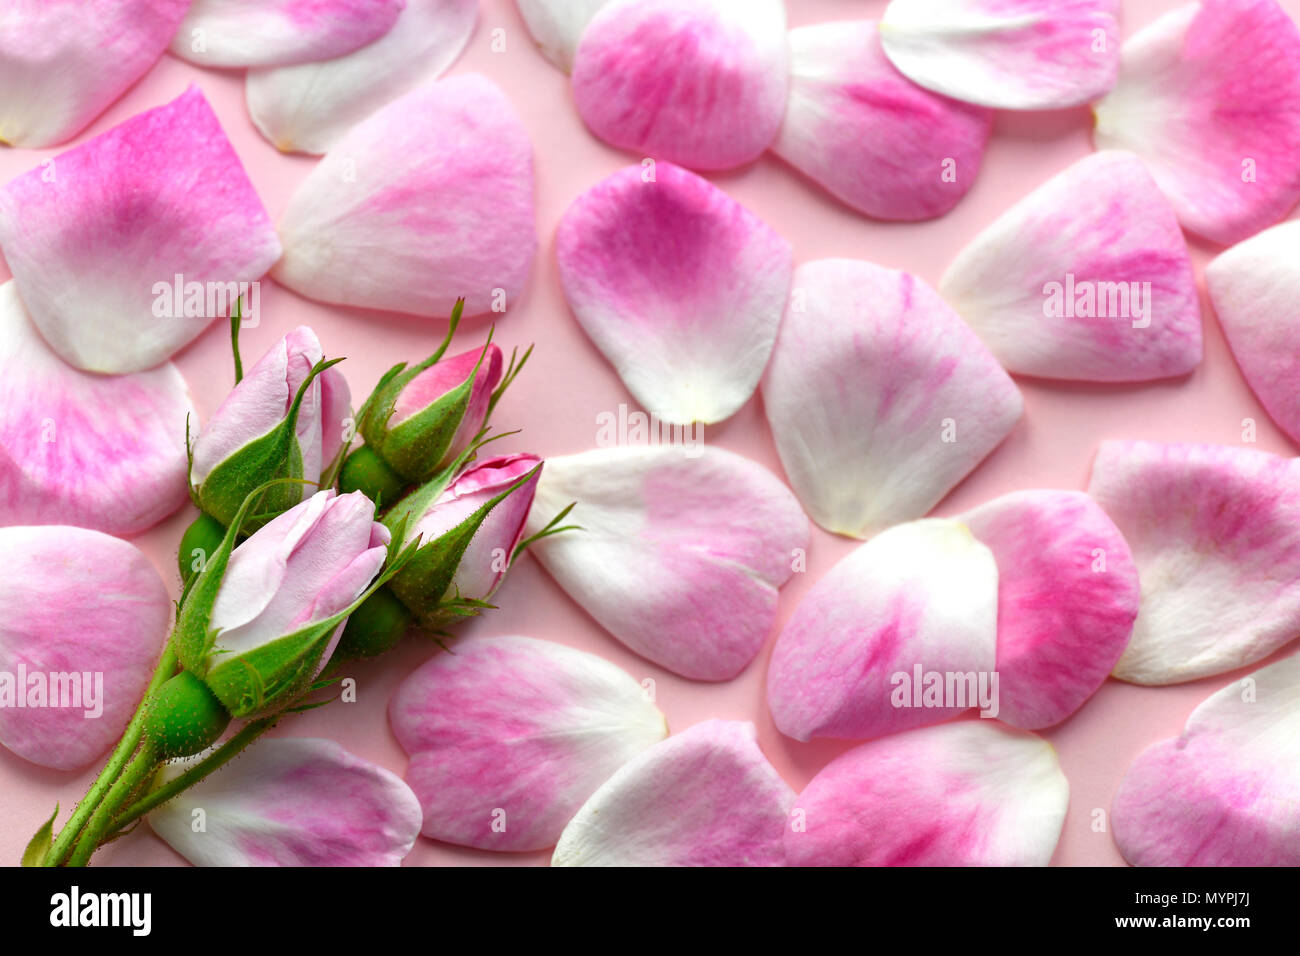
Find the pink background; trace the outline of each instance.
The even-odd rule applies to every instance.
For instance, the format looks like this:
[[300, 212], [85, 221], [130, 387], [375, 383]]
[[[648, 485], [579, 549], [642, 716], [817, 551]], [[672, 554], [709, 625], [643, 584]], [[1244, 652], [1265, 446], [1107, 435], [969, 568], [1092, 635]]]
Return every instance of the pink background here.
[[[511, 0], [482, 0], [480, 23], [452, 73], [483, 72], [504, 88], [528, 127], [535, 147], [539, 251], [526, 291], [497, 326], [502, 346], [538, 344], [533, 362], [497, 410], [497, 427], [525, 430], [496, 447], [556, 456], [595, 446], [597, 414], [633, 400], [573, 319], [559, 289], [553, 250], [554, 230], [568, 203], [604, 176], [641, 158], [608, 148], [588, 134], [573, 109], [567, 78], [537, 53]], [[1289, 455], [1295, 453], [1247, 389], [1205, 299], [1205, 363], [1187, 378], [1139, 386], [1067, 385], [1021, 380], [1027, 412], [1008, 440], [936, 510], [949, 515], [1011, 490], [1036, 487], [1083, 488], [1096, 444], [1105, 437], [1240, 443], [1244, 417], [1258, 422], [1257, 448]], [[858, 216], [772, 157], [712, 179], [791, 241], [799, 262], [834, 256], [856, 257], [911, 271], [934, 285], [953, 256], [978, 230], [1018, 199], [1091, 149], [1089, 109], [999, 115], [978, 181], [961, 204], [941, 220], [912, 225], [883, 224]], [[767, 755], [796, 791], [850, 742], [795, 743], [778, 734], [766, 710], [763, 690], [771, 640], [810, 586], [855, 544], [814, 528], [807, 570], [785, 587], [769, 644], [740, 678], [725, 684], [694, 683], [674, 676], [630, 653], [585, 615], [532, 560], [521, 560], [498, 595], [499, 609], [463, 628], [463, 633], [532, 635], [592, 651], [657, 684], [657, 701], [675, 731], [712, 717], [753, 720]], [[1064, 865], [1123, 865], [1109, 832], [1092, 832], [1093, 810], [1108, 807], [1123, 772], [1145, 746], [1179, 732], [1189, 711], [1234, 674], [1175, 687], [1143, 688], [1109, 681], [1075, 716], [1045, 734], [1057, 750], [1071, 788], [1070, 809], [1054, 861]], [[446, 323], [319, 305], [265, 281], [260, 327], [243, 332], [244, 361], [251, 362], [285, 331], [303, 322], [315, 328], [330, 356], [348, 356], [343, 368], [358, 399], [393, 362], [421, 358], [439, 341]], [[246, 115], [241, 73], [208, 72], [166, 56], [145, 79], [78, 138], [79, 142], [198, 83], [209, 98], [274, 219], [316, 160], [280, 154], [259, 136]], [[407, 761], [386, 724], [387, 701], [400, 680], [437, 649], [414, 638], [387, 658], [355, 668], [359, 699], [284, 720], [276, 734], [326, 737], [401, 774]], [[0, 749], [0, 862], [16, 863], [27, 840], [59, 801], [65, 818], [93, 776], [40, 769]], [[225, 330], [215, 326], [177, 358], [205, 421], [233, 381]], [[750, 457], [782, 474], [757, 394], [735, 417], [705, 432], [706, 441]], [[550, 853], [496, 854], [443, 845], [421, 838], [407, 865], [546, 864]], [[145, 827], [97, 855], [100, 863], [171, 865], [185, 862]], [[887, 0], [790, 0], [790, 25], [881, 14]], [[174, 554], [190, 508], [136, 539], [178, 588]], [[1123, 28], [1126, 37], [1180, 0], [1125, 0]], [[7, 180], [68, 147], [0, 152], [0, 179]], [[468, 348], [487, 330], [482, 321], [465, 325], [457, 347]], [[1198, 274], [1217, 249], [1192, 239]], [[504, 30], [505, 52], [491, 51], [495, 29]], [[1300, 0], [1283, 0], [1290, 15], [1300, 18]]]

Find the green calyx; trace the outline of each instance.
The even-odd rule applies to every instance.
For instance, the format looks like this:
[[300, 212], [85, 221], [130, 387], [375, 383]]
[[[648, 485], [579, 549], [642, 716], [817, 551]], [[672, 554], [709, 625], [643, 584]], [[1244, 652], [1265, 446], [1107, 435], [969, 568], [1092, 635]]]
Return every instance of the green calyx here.
[[168, 759], [191, 756], [214, 744], [230, 723], [231, 715], [204, 682], [188, 671], [181, 671], [163, 684], [149, 702], [145, 717], [144, 733], [154, 744], [158, 757]]
[[182, 537], [178, 554], [178, 565], [182, 580], [188, 580], [191, 576], [201, 572], [208, 559], [219, 547], [225, 535], [226, 528], [209, 514], [200, 514], [185, 531]]
[[344, 631], [331, 659], [333, 662], [373, 658], [390, 650], [402, 639], [412, 622], [412, 614], [388, 587], [383, 587], [376, 591], [349, 615]]
[[398, 474], [368, 445], [363, 445], [344, 460], [339, 477], [339, 490], [344, 494], [359, 491], [371, 499], [378, 509], [399, 499], [407, 482]]

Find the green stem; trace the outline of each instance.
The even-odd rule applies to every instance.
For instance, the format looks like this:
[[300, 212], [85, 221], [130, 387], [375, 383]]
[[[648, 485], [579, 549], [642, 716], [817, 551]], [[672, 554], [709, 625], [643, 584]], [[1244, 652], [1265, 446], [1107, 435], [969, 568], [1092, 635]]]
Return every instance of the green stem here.
[[159, 686], [172, 676], [176, 668], [176, 658], [169, 640], [164, 649], [155, 672], [145, 693], [122, 737], [106, 764], [50, 847], [42, 863], [46, 867], [60, 866], [72, 851], [79, 836], [135, 752], [141, 736], [145, 706]]
[[93, 813], [68, 860], [68, 866], [77, 867], [85, 866], [108, 832], [116, 812], [157, 768], [160, 762], [156, 749], [151, 742], [145, 741]]

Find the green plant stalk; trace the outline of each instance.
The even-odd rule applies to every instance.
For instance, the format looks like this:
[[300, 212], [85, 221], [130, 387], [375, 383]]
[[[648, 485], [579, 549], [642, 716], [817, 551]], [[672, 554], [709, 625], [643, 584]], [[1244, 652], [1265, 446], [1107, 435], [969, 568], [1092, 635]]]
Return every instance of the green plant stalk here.
[[157, 769], [161, 762], [154, 745], [146, 739], [90, 817], [66, 865], [73, 867], [85, 866], [108, 833], [115, 813], [130, 797]]

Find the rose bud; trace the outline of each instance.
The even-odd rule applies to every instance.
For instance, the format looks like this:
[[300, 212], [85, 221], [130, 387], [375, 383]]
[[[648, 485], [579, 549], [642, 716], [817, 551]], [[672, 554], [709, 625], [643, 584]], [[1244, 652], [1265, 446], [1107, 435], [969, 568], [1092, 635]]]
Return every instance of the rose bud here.
[[[344, 420], [350, 415], [350, 391], [341, 373], [324, 360], [320, 343], [312, 330], [304, 326], [292, 331], [270, 349], [231, 391], [194, 442], [190, 472], [192, 495], [198, 508], [224, 526], [229, 524], [249, 493], [270, 479], [293, 478], [316, 484], [333, 469], [343, 445]], [[286, 482], [269, 490], [259, 504], [254, 524], [268, 516], [277, 514], [303, 500], [315, 490], [308, 484]], [[188, 572], [189, 554], [181, 554], [182, 570]]]
[[[235, 549], [239, 526], [262, 492], [253, 494], [237, 514], [223, 542], [196, 581], [181, 608], [172, 642], [183, 668], [198, 678], [231, 715], [242, 718], [276, 712], [303, 693], [328, 662], [348, 615], [379, 586], [391, 536], [387, 528], [374, 521], [374, 503], [360, 493], [341, 495], [326, 489], [275, 517]], [[184, 736], [170, 728], [170, 739]], [[172, 703], [172, 712], [185, 710]]]

